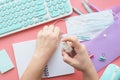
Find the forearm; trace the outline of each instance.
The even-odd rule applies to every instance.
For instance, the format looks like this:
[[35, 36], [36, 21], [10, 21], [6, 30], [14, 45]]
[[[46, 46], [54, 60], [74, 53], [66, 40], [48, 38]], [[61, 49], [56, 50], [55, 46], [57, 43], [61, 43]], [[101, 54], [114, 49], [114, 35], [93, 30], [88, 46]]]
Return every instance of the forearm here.
[[32, 58], [32, 59], [23, 75], [20, 80], [40, 80], [42, 76], [42, 74], [47, 63], [49, 59], [50, 59], [58, 45], [60, 40], [60, 29], [58, 27], [54, 27], [53, 25], [48, 26], [50, 27], [46, 26], [41, 30], [39, 32], [37, 36], [36, 47], [35, 52]]
[[[47, 55], [47, 56], [46, 55], [39, 55], [39, 58], [38, 55], [33, 55], [32, 59], [28, 66], [25, 72], [24, 73], [20, 80], [40, 80], [42, 76], [43, 71], [49, 59], [49, 57], [50, 55]], [[35, 53], [36, 54], [36, 53]], [[46, 57], [45, 57], [46, 56]]]
[[93, 65], [89, 66], [88, 67], [90, 68], [86, 69], [87, 70], [83, 72], [83, 80], [98, 80], [98, 75]]

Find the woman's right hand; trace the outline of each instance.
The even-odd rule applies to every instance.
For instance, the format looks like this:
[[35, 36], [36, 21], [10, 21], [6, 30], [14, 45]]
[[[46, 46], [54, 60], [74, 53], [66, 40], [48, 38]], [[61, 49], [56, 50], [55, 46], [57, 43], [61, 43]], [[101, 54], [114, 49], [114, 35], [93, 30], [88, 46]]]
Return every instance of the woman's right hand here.
[[83, 80], [98, 80], [98, 76], [96, 71], [88, 55], [88, 53], [84, 45], [80, 44], [80, 42], [76, 39], [78, 38], [72, 37], [66, 37], [62, 39], [63, 42], [67, 42], [73, 49], [75, 51], [73, 51], [75, 55], [72, 57], [69, 56], [68, 53], [66, 53], [64, 49], [63, 49], [62, 53], [64, 61], [78, 70], [83, 72]]
[[78, 38], [72, 37], [66, 37], [61, 40], [64, 42], [66, 42], [73, 48], [76, 55], [74, 57], [70, 57], [68, 54], [68, 53], [65, 52], [63, 48], [63, 53], [62, 51], [64, 61], [74, 67], [78, 70], [83, 71], [87, 70], [87, 69], [91, 67], [89, 66], [93, 66], [92, 65], [91, 61], [88, 55], [88, 53], [84, 45], [80, 44], [80, 42], [76, 39]]

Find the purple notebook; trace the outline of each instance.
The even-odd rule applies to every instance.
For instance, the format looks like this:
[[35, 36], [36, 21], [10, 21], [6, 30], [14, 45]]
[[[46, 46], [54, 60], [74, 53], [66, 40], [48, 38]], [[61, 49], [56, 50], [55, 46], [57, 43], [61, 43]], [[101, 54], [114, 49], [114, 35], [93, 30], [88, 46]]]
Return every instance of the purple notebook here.
[[[119, 19], [118, 17], [120, 17], [120, 10], [120, 6], [117, 6], [117, 8], [112, 8], [114, 12], [115, 10], [115, 14], [116, 16], [117, 14], [117, 18], [115, 18], [115, 21], [113, 25], [112, 25], [104, 31], [98, 36], [92, 40], [87, 42], [82, 43], [85, 44], [87, 48], [87, 49], [90, 53], [94, 54], [94, 59], [93, 57], [92, 61], [97, 71], [101, 70], [101, 69], [107, 65], [120, 56], [120, 18]], [[99, 57], [103, 55], [103, 53], [106, 58], [106, 61], [102, 62], [103, 61], [99, 61]]]

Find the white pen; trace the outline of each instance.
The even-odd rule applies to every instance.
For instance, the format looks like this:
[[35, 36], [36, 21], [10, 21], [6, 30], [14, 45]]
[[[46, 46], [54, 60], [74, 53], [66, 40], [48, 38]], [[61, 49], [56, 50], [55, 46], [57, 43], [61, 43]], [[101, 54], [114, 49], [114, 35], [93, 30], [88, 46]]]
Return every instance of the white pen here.
[[94, 12], [91, 10], [91, 9], [84, 0], [82, 0], [82, 3], [86, 10], [90, 13]]
[[72, 50], [71, 46], [68, 45], [67, 42], [62, 42], [63, 46], [63, 48], [65, 51], [66, 52], [71, 56], [72, 56], [72, 52], [73, 48]]
[[76, 8], [73, 8], [73, 9], [77, 14], [82, 15], [83, 13]]

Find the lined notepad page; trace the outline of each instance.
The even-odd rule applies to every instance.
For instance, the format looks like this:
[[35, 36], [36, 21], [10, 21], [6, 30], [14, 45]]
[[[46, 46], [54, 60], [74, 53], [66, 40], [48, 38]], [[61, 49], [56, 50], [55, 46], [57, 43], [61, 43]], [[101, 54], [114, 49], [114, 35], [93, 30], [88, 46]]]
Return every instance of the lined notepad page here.
[[[17, 66], [18, 72], [19, 77], [21, 77], [23, 73], [27, 67], [31, 59], [34, 52], [36, 41], [34, 40], [30, 41], [28, 41], [19, 43], [13, 44], [13, 48], [15, 56]], [[48, 76], [44, 76], [44, 75], [43, 73], [43, 78], [48, 77], [53, 77], [63, 75], [70, 74], [74, 73], [74, 68], [69, 65], [63, 61], [61, 49], [62, 44], [61, 43], [57, 49], [54, 54], [49, 61], [47, 65], [48, 70], [49, 74]]]

